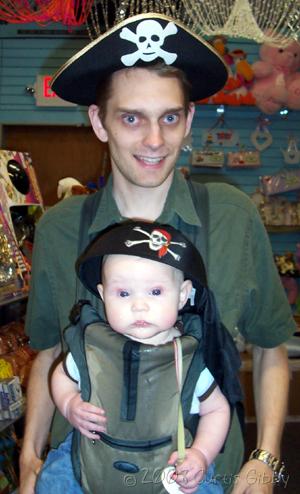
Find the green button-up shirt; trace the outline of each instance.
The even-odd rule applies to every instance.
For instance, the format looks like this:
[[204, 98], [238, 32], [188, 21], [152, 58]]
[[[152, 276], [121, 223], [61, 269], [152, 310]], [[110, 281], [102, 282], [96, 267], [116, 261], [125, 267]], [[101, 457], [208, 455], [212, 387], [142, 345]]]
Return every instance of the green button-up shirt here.
[[[267, 234], [256, 209], [248, 197], [237, 189], [228, 185], [216, 183], [207, 185], [209, 196], [209, 228], [207, 269], [210, 288], [214, 291], [222, 320], [235, 339], [241, 334], [246, 341], [267, 348], [275, 347], [286, 340], [293, 332], [295, 328], [290, 308], [273, 261], [273, 256]], [[79, 293], [74, 269], [75, 261], [78, 256], [78, 242], [80, 211], [85, 196], [74, 196], [59, 203], [43, 215], [36, 228], [33, 261], [33, 273], [26, 322], [26, 329], [33, 347], [39, 349], [47, 349], [60, 342], [62, 329], [67, 325], [69, 312]], [[158, 221], [170, 224], [176, 228], [184, 224], [187, 230], [191, 229], [199, 234], [203, 233], [202, 226], [190, 195], [189, 187], [180, 172], [176, 172], [163, 211]], [[242, 440], [237, 428], [233, 428], [229, 445], [219, 457], [218, 464], [218, 475], [226, 475], [225, 484], [232, 482], [242, 460]], [[101, 202], [89, 230], [89, 234], [96, 234], [109, 225], [123, 220], [112, 195], [112, 180], [110, 180], [102, 193]], [[64, 437], [65, 429], [59, 431], [59, 427], [52, 436], [54, 444]], [[99, 300], [94, 298], [93, 303], [99, 307]], [[234, 449], [229, 447], [234, 441]]]

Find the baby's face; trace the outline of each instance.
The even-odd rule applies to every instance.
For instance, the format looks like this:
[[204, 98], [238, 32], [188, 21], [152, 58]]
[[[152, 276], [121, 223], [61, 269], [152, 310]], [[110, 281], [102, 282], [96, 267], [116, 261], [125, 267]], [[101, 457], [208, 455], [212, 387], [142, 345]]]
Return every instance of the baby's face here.
[[103, 267], [102, 276], [103, 284], [97, 286], [100, 294], [104, 302], [107, 318], [111, 327], [117, 332], [144, 343], [156, 345], [165, 343], [171, 339], [170, 334], [177, 319], [178, 312], [185, 304], [193, 284], [188, 280], [183, 281], [183, 276], [180, 271], [162, 263], [134, 256], [118, 255], [111, 255], [106, 260]]

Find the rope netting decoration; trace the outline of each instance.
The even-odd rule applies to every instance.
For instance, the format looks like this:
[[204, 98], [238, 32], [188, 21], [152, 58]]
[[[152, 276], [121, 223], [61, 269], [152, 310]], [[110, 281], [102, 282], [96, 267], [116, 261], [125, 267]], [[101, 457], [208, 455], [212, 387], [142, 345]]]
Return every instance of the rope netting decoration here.
[[87, 28], [91, 39], [95, 38], [112, 26], [132, 15], [154, 11], [171, 16], [183, 21], [185, 25], [198, 34], [205, 36], [214, 36], [222, 34], [229, 37], [236, 37], [249, 39], [261, 43], [266, 42], [278, 45], [288, 44], [292, 39], [297, 40], [300, 34], [300, 0], [161, 0], [95, 0], [87, 20]]
[[288, 44], [293, 39], [297, 41], [300, 34], [300, 0], [204, 0], [182, 0], [182, 4], [191, 17], [194, 19], [200, 34], [210, 36], [223, 35], [231, 37], [243, 37], [261, 43], [269, 43], [277, 46]]
[[86, 21], [94, 0], [0, 0], [0, 20], [10, 23], [32, 23], [45, 24], [51, 22], [59, 22], [65, 25], [72, 26], [80, 25], [86, 22]]

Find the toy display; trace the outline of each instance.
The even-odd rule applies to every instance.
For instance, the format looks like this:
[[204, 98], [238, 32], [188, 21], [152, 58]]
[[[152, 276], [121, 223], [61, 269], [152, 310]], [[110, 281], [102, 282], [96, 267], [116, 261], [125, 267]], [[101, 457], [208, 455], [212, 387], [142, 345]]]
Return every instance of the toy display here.
[[236, 47], [229, 49], [226, 37], [219, 35], [210, 40], [210, 42], [219, 53], [223, 57], [229, 68], [229, 77], [223, 89], [211, 97], [200, 102], [202, 103], [225, 104], [234, 106], [245, 105], [255, 105], [255, 100], [251, 91], [254, 78], [254, 73], [250, 64], [247, 59], [247, 54], [243, 49]]
[[205, 149], [201, 150], [193, 150], [191, 157], [191, 162], [192, 166], [203, 167], [207, 167], [220, 168], [224, 165], [225, 159], [224, 152], [214, 150]]
[[272, 114], [277, 112], [283, 107], [296, 110], [300, 110], [300, 71], [300, 43], [293, 41], [285, 47], [278, 47], [264, 43], [260, 49], [260, 60], [252, 64], [252, 69], [255, 77], [252, 88], [252, 93], [256, 101], [256, 106], [263, 112], [267, 114]]
[[29, 288], [29, 267], [24, 257], [18, 247], [15, 237], [5, 216], [0, 203], [0, 301], [12, 296], [27, 292]]
[[258, 151], [246, 150], [242, 150], [235, 152], [228, 152], [228, 159], [227, 166], [230, 168], [251, 168], [260, 166], [260, 154]]
[[284, 168], [272, 176], [263, 176], [260, 178], [262, 187], [264, 194], [268, 195], [272, 195], [285, 192], [292, 191], [300, 189], [300, 170], [289, 170]]
[[[0, 197], [1, 213], [3, 214], [11, 232], [15, 238], [17, 248], [22, 252], [18, 254], [23, 258], [23, 263], [30, 265], [31, 261], [34, 229], [37, 221], [44, 211], [42, 198], [32, 163], [29, 153], [5, 150], [0, 150]], [[27, 271], [27, 265], [24, 271]]]
[[19, 205], [30, 205], [34, 204], [42, 206], [43, 202], [32, 163], [29, 153], [23, 153], [15, 151], [4, 150], [0, 150], [0, 183], [2, 184], [6, 198], [6, 203], [8, 207]]
[[284, 196], [271, 196], [266, 195], [258, 188], [250, 197], [257, 207], [265, 225], [268, 226], [300, 226], [300, 202], [287, 200]]
[[[13, 321], [1, 327], [0, 340], [0, 381], [13, 378], [13, 376], [17, 376], [20, 383], [23, 388], [26, 387], [32, 363], [37, 353], [31, 349], [28, 342], [28, 338], [25, 334], [24, 329], [24, 323], [21, 321]], [[17, 398], [15, 402], [20, 401]], [[9, 417], [1, 417], [5, 419]]]
[[298, 284], [296, 278], [298, 278], [300, 274], [299, 267], [296, 263], [294, 257], [293, 253], [289, 252], [282, 255], [274, 255], [274, 260], [281, 278], [282, 283], [286, 291], [289, 303], [292, 305], [296, 304], [298, 296]]

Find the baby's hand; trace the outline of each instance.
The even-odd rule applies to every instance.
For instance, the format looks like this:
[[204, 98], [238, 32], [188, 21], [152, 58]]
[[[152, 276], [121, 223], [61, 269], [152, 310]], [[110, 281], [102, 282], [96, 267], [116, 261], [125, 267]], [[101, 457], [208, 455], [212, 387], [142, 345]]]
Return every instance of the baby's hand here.
[[196, 491], [199, 486], [199, 483], [203, 478], [205, 474], [208, 467], [206, 459], [202, 452], [195, 448], [191, 447], [191, 448], [186, 449], [186, 453], [185, 457], [183, 461], [179, 463], [178, 460], [178, 452], [173, 452], [167, 464], [176, 465], [176, 471], [174, 474], [174, 479], [180, 486], [181, 491], [186, 494], [190, 494]]
[[102, 409], [82, 400], [80, 394], [78, 393], [70, 399], [66, 405], [65, 412], [65, 416], [70, 423], [82, 433], [82, 434], [91, 439], [99, 439], [97, 432], [106, 432], [106, 425], [107, 419], [105, 415], [105, 411]]

